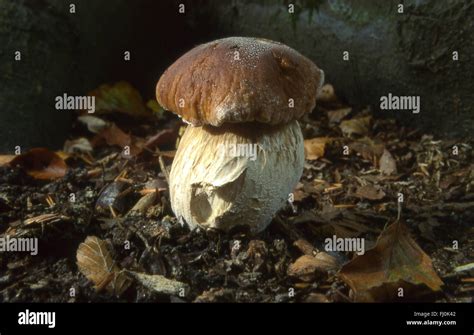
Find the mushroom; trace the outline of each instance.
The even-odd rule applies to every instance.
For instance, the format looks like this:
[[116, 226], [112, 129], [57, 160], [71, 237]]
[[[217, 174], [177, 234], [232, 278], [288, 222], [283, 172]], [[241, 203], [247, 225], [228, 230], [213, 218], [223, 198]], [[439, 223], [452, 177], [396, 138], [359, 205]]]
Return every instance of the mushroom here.
[[181, 224], [188, 224], [191, 229], [198, 228], [228, 231], [238, 226], [247, 226], [252, 233], [260, 232], [269, 225], [274, 215], [284, 204], [302, 175], [304, 162], [303, 136], [297, 120], [316, 106], [316, 96], [324, 80], [324, 73], [310, 60], [284, 44], [260, 38], [230, 37], [199, 45], [182, 56], [163, 73], [156, 87], [157, 101], [166, 109], [178, 114], [188, 125], [181, 139], [170, 172], [170, 193], [172, 209]]

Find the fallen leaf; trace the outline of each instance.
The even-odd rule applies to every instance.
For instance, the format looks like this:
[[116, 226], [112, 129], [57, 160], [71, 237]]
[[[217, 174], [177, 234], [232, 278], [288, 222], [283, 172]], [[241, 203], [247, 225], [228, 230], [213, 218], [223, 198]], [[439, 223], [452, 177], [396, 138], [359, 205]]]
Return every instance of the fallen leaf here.
[[384, 144], [375, 141], [367, 137], [364, 137], [350, 144], [350, 148], [355, 151], [361, 155], [363, 159], [375, 162], [380, 158], [383, 153], [385, 149]]
[[18, 157], [15, 155], [0, 155], [0, 166], [3, 166], [8, 164], [16, 157]]
[[106, 242], [94, 236], [88, 236], [84, 242], [80, 244], [76, 254], [77, 264], [80, 271], [86, 278], [94, 283], [97, 291], [104, 289], [119, 296], [126, 290], [130, 283], [128, 277], [118, 267], [113, 260]]
[[149, 109], [153, 111], [154, 115], [160, 120], [165, 118], [165, 111], [158, 103], [155, 99], [152, 99], [148, 101], [146, 105]]
[[318, 263], [313, 256], [308, 255], [304, 255], [300, 257], [293, 263], [288, 267], [288, 276], [297, 277], [305, 282], [309, 282], [314, 280], [317, 269]]
[[92, 146], [90, 142], [87, 138], [82, 137], [74, 140], [66, 140], [63, 148], [64, 152], [69, 153], [67, 154], [80, 153], [91, 153], [93, 150]]
[[380, 200], [384, 198], [386, 194], [385, 193], [381, 188], [370, 184], [366, 184], [368, 185], [358, 187], [354, 195], [360, 198], [364, 198], [370, 200]]
[[316, 138], [305, 140], [304, 141], [305, 156], [307, 160], [315, 160], [324, 156], [326, 143], [330, 142], [329, 141], [329, 138], [325, 137], [318, 137], [320, 138]]
[[61, 158], [61, 159], [65, 161], [71, 157], [72, 156], [68, 153], [64, 151], [60, 150], [54, 152]]
[[327, 111], [327, 113], [328, 119], [330, 124], [336, 124], [341, 122], [345, 117], [351, 113], [352, 109], [351, 107], [347, 107], [345, 108], [339, 108], [341, 109]]
[[292, 244], [296, 247], [304, 254], [307, 255], [314, 256], [315, 250], [315, 249], [311, 243], [310, 243], [306, 240], [302, 239], [298, 239]]
[[406, 226], [400, 222], [396, 222], [385, 229], [380, 235], [374, 248], [369, 250], [363, 255], [356, 257], [342, 268], [339, 275], [352, 289], [356, 301], [377, 301], [397, 296], [398, 288], [403, 287], [405, 291], [405, 297], [411, 286], [424, 284], [433, 291], [439, 291], [443, 283], [434, 270], [431, 259], [417, 244], [411, 237]]
[[15, 167], [20, 167], [24, 169], [26, 173], [36, 179], [43, 180], [50, 180], [64, 177], [67, 171], [67, 166], [63, 159], [57, 154], [45, 148], [35, 148], [23, 154], [17, 156], [10, 162], [10, 166]]
[[137, 213], [144, 214], [155, 202], [157, 198], [157, 196], [156, 192], [152, 192], [154, 193], [150, 193], [146, 194], [139, 199], [136, 204], [132, 207], [128, 213], [128, 215], [135, 213]]
[[339, 126], [342, 132], [345, 136], [360, 135], [364, 136], [368, 134], [371, 120], [371, 116], [367, 116], [365, 117], [361, 117], [355, 118], [348, 120], [342, 121], [340, 125]]
[[131, 139], [130, 135], [129, 135], [124, 132], [113, 123], [112, 124], [112, 125], [108, 127], [103, 129], [98, 135], [99, 137], [104, 138], [107, 144], [112, 146], [113, 145], [117, 145], [121, 147], [129, 146], [131, 143]]
[[293, 193], [294, 197], [294, 201], [297, 202], [301, 201], [310, 195], [306, 193], [302, 190], [295, 190]]
[[153, 114], [145, 107], [142, 97], [139, 92], [127, 82], [121, 81], [111, 85], [106, 83], [88, 94], [96, 97], [96, 113], [101, 114], [117, 112], [129, 115], [135, 117], [147, 117]]
[[78, 121], [83, 124], [87, 127], [89, 131], [96, 134], [101, 132], [105, 128], [109, 127], [109, 123], [97, 117], [89, 115], [83, 115], [78, 117]]
[[161, 294], [172, 295], [185, 295], [189, 290], [189, 286], [186, 284], [175, 280], [169, 279], [161, 275], [152, 275], [130, 271], [126, 271], [140, 283], [144, 286], [153, 291]]
[[339, 264], [337, 260], [332, 256], [324, 252], [320, 252], [315, 256], [308, 255], [304, 255], [300, 257], [292, 264], [288, 268], [288, 275], [293, 277], [297, 277], [303, 281], [309, 282], [313, 280], [317, 272], [325, 274], [330, 271], [335, 271], [339, 269]]
[[395, 174], [397, 173], [397, 169], [395, 160], [391, 154], [387, 149], [384, 149], [382, 156], [380, 157], [379, 164], [379, 170], [384, 174], [388, 175]]

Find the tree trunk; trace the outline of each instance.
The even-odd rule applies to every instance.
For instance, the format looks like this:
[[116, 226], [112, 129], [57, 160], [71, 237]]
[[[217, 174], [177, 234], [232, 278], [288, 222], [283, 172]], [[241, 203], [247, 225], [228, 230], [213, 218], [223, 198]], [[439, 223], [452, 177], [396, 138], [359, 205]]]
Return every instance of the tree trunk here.
[[[74, 74], [77, 65], [74, 60], [76, 38], [66, 15], [58, 12], [53, 8], [43, 9], [42, 1], [22, 1], [0, 0], [0, 44], [2, 48], [0, 55], [0, 75], [1, 81], [0, 98], [1, 152], [13, 153], [16, 146], [20, 146], [22, 150], [29, 148], [34, 144], [40, 143], [45, 146], [54, 146], [64, 139], [69, 130], [70, 113], [54, 110], [54, 98], [69, 89], [73, 90], [77, 87], [74, 81]], [[66, 83], [72, 84], [67, 87]]]
[[[214, 27], [215, 37], [238, 35], [263, 37], [280, 41], [293, 47], [316, 62], [326, 72], [326, 81], [334, 84], [338, 94], [352, 103], [360, 106], [371, 105], [377, 110], [380, 105], [380, 98], [391, 93], [398, 96], [420, 96], [421, 114], [414, 114], [408, 111], [380, 111], [381, 115], [396, 116], [408, 125], [441, 135], [460, 135], [472, 133], [474, 122], [473, 106], [474, 102], [474, 63], [471, 58], [474, 53], [474, 3], [470, 1], [413, 0], [409, 1], [387, 0], [362, 0], [358, 1], [342, 0], [323, 1], [319, 0], [294, 1], [274, 0], [259, 1], [253, 0], [235, 1], [231, 7], [227, 1], [211, 0], [207, 7], [201, 7], [199, 14], [202, 22]], [[288, 6], [295, 2], [295, 15], [288, 14]], [[343, 51], [349, 51], [349, 61], [343, 60]], [[459, 52], [459, 61], [453, 61], [453, 51]], [[403, 14], [398, 13], [399, 3], [404, 3]]]
[[[154, 98], [154, 89], [159, 76], [169, 64], [204, 35], [196, 29], [190, 29], [186, 15], [178, 15], [178, 4], [172, 1], [138, 0], [134, 1], [126, 0], [103, 1], [81, 0], [70, 1], [58, 0], [0, 0], [0, 135], [0, 153], [13, 153], [16, 145], [25, 150], [32, 147], [42, 146], [60, 149], [70, 133], [74, 111], [59, 111], [55, 109], [55, 97], [59, 95], [85, 95], [100, 84], [122, 80], [130, 81], [147, 99]], [[124, 55], [125, 51], [131, 52], [131, 61], [125, 61]], [[21, 52], [21, 61], [15, 61], [15, 51]], [[71, 4], [75, 5], [75, 13], [71, 13]]]

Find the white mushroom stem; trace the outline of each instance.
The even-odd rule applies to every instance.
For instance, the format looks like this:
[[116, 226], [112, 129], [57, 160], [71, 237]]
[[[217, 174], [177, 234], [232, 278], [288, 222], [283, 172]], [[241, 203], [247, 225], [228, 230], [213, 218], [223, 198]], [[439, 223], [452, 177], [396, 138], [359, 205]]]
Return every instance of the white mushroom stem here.
[[221, 128], [188, 126], [180, 142], [170, 173], [170, 193], [173, 212], [182, 224], [186, 223], [192, 228], [215, 229], [227, 231], [236, 226], [248, 226], [251, 232], [259, 232], [266, 228], [277, 211], [282, 207], [302, 175], [304, 162], [304, 150], [302, 133], [297, 120], [286, 125], [275, 127], [253, 124], [244, 124], [228, 125]]

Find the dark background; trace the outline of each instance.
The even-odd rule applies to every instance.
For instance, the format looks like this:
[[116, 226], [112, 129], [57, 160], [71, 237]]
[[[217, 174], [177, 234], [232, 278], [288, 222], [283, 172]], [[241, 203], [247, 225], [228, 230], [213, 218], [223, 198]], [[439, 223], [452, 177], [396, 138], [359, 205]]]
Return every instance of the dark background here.
[[[474, 1], [444, 0], [382, 1], [376, 0], [309, 0], [303, 1], [271, 0], [207, 0], [185, 1], [123, 0], [101, 1], [75, 0], [76, 14], [69, 14], [69, 0], [0, 0], [0, 152], [11, 153], [17, 144], [25, 148], [40, 146], [60, 148], [69, 134], [73, 112], [54, 110], [54, 97], [64, 94], [83, 95], [104, 83], [126, 80], [139, 89], [145, 99], [153, 98], [155, 85], [162, 72], [180, 55], [197, 44], [221, 37], [234, 35], [264, 37], [286, 43], [311, 59], [326, 72], [326, 81], [335, 85], [338, 95], [356, 107], [372, 105], [376, 111], [381, 95], [421, 95], [421, 113], [415, 116], [407, 111], [384, 111], [382, 115], [398, 117], [405, 124], [442, 137], [462, 137], [472, 133], [474, 117], [472, 110], [474, 94], [472, 54], [474, 50]], [[295, 15], [288, 15], [288, 3], [295, 3]], [[22, 54], [22, 62], [14, 62], [14, 54], [18, 49]], [[342, 61], [342, 51], [350, 51], [350, 61]], [[124, 51], [131, 51], [131, 62], [123, 61]], [[460, 61], [452, 62], [452, 51], [459, 51]], [[178, 14], [179, 3], [185, 4], [186, 14]], [[398, 3], [404, 3], [404, 14], [397, 14]]]

